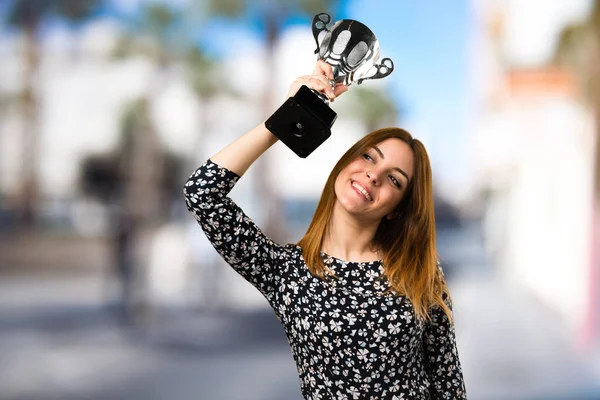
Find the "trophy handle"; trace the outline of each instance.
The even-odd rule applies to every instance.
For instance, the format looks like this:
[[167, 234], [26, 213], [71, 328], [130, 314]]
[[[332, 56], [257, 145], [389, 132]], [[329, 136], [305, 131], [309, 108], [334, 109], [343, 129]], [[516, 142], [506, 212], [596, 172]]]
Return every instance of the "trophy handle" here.
[[319, 13], [313, 18], [312, 29], [313, 35], [316, 42], [317, 47], [315, 51], [315, 54], [319, 53], [319, 42], [318, 37], [321, 32], [327, 30], [327, 25], [331, 24], [332, 18], [329, 14], [325, 13]]
[[380, 64], [374, 64], [371, 70], [375, 69], [374, 74], [366, 76], [357, 80], [357, 84], [361, 84], [363, 80], [372, 79], [380, 79], [386, 77], [392, 73], [394, 69], [393, 61], [389, 58], [382, 59]]

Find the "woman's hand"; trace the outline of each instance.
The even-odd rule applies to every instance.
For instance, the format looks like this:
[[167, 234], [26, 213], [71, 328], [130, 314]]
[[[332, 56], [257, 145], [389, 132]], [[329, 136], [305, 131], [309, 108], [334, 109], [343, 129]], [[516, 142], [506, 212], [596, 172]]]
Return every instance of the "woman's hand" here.
[[292, 84], [288, 93], [288, 98], [294, 96], [301, 86], [305, 85], [308, 87], [324, 94], [332, 101], [338, 96], [347, 91], [349, 89], [342, 83], [337, 83], [333, 88], [331, 84], [333, 79], [332, 66], [322, 60], [318, 60], [317, 64], [316, 64], [312, 75], [307, 75], [297, 78]]

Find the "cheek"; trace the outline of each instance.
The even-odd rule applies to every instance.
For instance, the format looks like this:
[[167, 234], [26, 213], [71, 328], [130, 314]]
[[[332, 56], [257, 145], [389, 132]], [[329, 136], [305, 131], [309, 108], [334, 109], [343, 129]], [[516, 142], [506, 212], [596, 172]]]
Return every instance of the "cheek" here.
[[396, 189], [391, 189], [393, 190], [388, 193], [387, 193], [384, 200], [386, 207], [386, 209], [392, 210], [401, 202], [403, 195], [402, 193], [398, 193]]
[[334, 183], [334, 193], [336, 197], [339, 197], [339, 190], [341, 189], [343, 178], [342, 180], [341, 176], [342, 175], [338, 176]]
[[353, 172], [353, 170], [350, 165], [346, 167], [338, 174], [338, 175], [335, 180], [334, 184], [334, 188], [336, 192], [343, 187], [343, 185], [350, 181], [351, 176]]

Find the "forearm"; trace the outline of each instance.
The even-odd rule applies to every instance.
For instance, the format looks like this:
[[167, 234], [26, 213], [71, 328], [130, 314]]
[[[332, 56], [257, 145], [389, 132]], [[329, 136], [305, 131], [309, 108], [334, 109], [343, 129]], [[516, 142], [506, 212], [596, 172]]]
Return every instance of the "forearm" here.
[[[236, 173], [237, 175], [242, 176], [252, 164], [259, 157], [278, 140], [265, 126], [263, 122], [210, 158], [215, 163]], [[349, 89], [341, 83], [336, 84], [335, 88], [331, 88], [330, 81], [333, 77], [332, 67], [322, 60], [319, 60], [316, 65], [311, 76], [305, 76], [297, 78], [292, 84], [288, 93], [287, 98], [294, 96], [298, 89], [303, 85], [325, 94], [332, 100]]]
[[210, 158], [215, 163], [236, 173], [237, 175], [242, 176], [253, 163], [269, 148], [278, 141], [277, 137], [272, 134], [265, 126], [263, 122], [233, 142], [228, 145]]

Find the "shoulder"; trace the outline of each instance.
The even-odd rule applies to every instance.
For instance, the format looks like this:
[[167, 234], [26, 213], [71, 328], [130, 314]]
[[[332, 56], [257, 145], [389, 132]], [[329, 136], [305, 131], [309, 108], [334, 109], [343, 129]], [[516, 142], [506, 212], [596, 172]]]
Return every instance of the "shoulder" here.
[[282, 246], [282, 250], [285, 254], [290, 260], [297, 259], [301, 259], [302, 257], [302, 248], [296, 244], [292, 243], [288, 243]]

